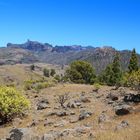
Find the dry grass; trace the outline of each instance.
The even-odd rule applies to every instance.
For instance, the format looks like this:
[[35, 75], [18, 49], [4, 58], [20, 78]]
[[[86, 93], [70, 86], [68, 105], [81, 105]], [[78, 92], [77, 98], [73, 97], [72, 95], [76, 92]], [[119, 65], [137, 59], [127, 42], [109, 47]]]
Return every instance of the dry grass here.
[[[3, 138], [9, 131], [12, 127], [24, 128], [30, 125], [33, 119], [38, 120], [40, 120], [40, 122], [36, 127], [32, 128], [34, 132], [40, 135], [42, 135], [47, 132], [51, 130], [55, 130], [57, 131], [61, 130], [74, 128], [78, 126], [88, 125], [91, 126], [91, 131], [89, 131], [95, 135], [95, 140], [140, 140], [140, 112], [135, 113], [128, 115], [120, 117], [115, 117], [114, 110], [108, 105], [103, 101], [103, 100], [108, 92], [109, 93], [111, 88], [109, 87], [104, 86], [100, 88], [98, 93], [93, 93], [94, 86], [90, 85], [70, 84], [59, 84], [54, 87], [51, 87], [44, 89], [41, 90], [40, 93], [34, 93], [31, 91], [26, 91], [27, 96], [30, 100], [32, 104], [32, 108], [30, 112], [28, 117], [23, 119], [22, 120], [20, 124], [9, 124], [3, 128], [0, 128], [0, 138]], [[57, 96], [55, 95], [61, 95], [67, 93], [69, 93], [70, 99], [71, 100], [79, 99], [82, 93], [92, 101], [89, 103], [84, 103], [84, 108], [82, 108], [90, 111], [93, 112], [93, 115], [85, 120], [79, 121], [76, 123], [69, 123], [69, 119], [70, 120], [72, 116], [61, 117], [53, 116], [49, 117], [48, 119], [53, 121], [54, 122], [60, 122], [64, 119], [67, 123], [63, 126], [65, 127], [58, 127], [50, 126], [44, 127], [44, 122], [46, 118], [45, 115], [59, 105], [56, 101]], [[38, 70], [34, 71], [36, 72], [31, 72], [29, 69], [29, 65], [15, 65], [11, 66], [1, 66], [0, 71], [0, 83], [5, 85], [5, 81], [4, 79], [7, 75], [8, 76], [12, 77], [15, 81], [19, 83], [19, 85], [22, 85], [25, 80], [28, 80], [32, 78], [38, 79], [42, 78], [42, 71]], [[49, 100], [51, 108], [48, 108], [42, 111], [38, 111], [34, 108], [39, 99], [43, 99], [41, 98], [46, 98]], [[118, 131], [114, 131], [115, 127], [123, 121], [123, 120], [127, 120], [130, 125], [128, 128], [122, 129]], [[106, 115], [109, 116], [109, 120], [106, 122], [99, 124], [98, 123], [98, 118], [102, 111], [106, 111]], [[86, 134], [81, 137], [77, 137], [67, 138], [64, 139], [73, 140], [78, 140], [82, 139], [85, 140], [89, 140], [89, 134]], [[43, 68], [45, 67], [54, 68], [56, 67], [59, 72], [60, 68], [61, 67], [42, 64], [36, 64]], [[75, 115], [79, 115], [81, 109], [77, 108], [75, 109], [71, 109], [77, 114]], [[103, 98], [96, 98], [96, 95], [103, 95]], [[134, 107], [136, 108], [140, 108], [140, 104]], [[34, 98], [37, 94], [39, 98]]]

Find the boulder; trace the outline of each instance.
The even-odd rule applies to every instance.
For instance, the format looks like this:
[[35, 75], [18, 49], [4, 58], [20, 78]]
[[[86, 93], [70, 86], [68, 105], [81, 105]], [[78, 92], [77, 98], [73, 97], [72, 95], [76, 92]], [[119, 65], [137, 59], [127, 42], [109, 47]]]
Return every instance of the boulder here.
[[60, 111], [55, 114], [60, 117], [61, 117], [69, 115], [68, 112], [64, 111]]
[[132, 110], [132, 107], [128, 105], [124, 105], [126, 104], [122, 105], [119, 105], [114, 107], [115, 109], [116, 116], [117, 115], [125, 115], [129, 114]]
[[90, 101], [88, 97], [81, 96], [80, 101], [84, 103], [89, 103]]
[[42, 110], [47, 108], [51, 108], [48, 106], [49, 103], [47, 99], [42, 99], [42, 100], [38, 102], [37, 106], [37, 110]]
[[68, 122], [73, 123], [74, 123], [78, 122], [79, 118], [77, 117], [73, 117], [69, 119], [71, 120]]
[[73, 129], [73, 136], [81, 136], [81, 135], [89, 133], [91, 129], [90, 127], [80, 126], [79, 126]]
[[137, 95], [133, 94], [127, 94], [129, 95], [125, 95], [123, 100], [125, 101], [123, 102], [130, 102], [139, 103], [140, 101], [140, 94], [135, 94]]
[[118, 96], [118, 95], [110, 93], [111, 94], [108, 94], [106, 98], [112, 99], [110, 100], [112, 101], [117, 101], [119, 99]]
[[10, 134], [9, 139], [12, 140], [32, 140], [33, 139], [40, 140], [38, 136], [35, 136], [31, 129], [27, 128], [14, 128], [16, 129], [12, 129], [10, 132]]

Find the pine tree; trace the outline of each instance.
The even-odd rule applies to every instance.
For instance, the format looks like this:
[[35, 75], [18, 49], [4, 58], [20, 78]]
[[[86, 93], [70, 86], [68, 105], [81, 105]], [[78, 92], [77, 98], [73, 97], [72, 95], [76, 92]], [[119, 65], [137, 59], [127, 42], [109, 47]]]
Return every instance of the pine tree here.
[[130, 60], [128, 68], [129, 69], [129, 73], [132, 73], [134, 71], [138, 71], [139, 67], [138, 66], [138, 60], [137, 55], [135, 49], [133, 49]]
[[113, 85], [117, 85], [120, 84], [122, 77], [122, 73], [120, 61], [120, 57], [118, 53], [117, 53], [113, 61], [112, 66], [113, 75], [112, 76], [112, 83]]
[[113, 62], [107, 66], [102, 75], [100, 79], [101, 79], [101, 82], [105, 83], [110, 86], [114, 86], [115, 85], [117, 86], [121, 84], [122, 74], [120, 62], [120, 59], [119, 54], [115, 54], [117, 55], [115, 56]]

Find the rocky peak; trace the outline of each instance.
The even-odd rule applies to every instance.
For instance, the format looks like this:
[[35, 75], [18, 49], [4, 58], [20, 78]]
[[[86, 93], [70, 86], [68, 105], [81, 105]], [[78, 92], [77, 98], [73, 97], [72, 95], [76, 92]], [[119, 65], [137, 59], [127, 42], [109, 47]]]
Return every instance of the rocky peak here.
[[51, 50], [52, 49], [52, 45], [51, 45], [47, 43], [44, 44], [36, 41], [31, 41], [29, 40], [23, 44], [15, 44], [9, 43], [8, 42], [7, 47], [14, 48], [21, 48], [26, 49], [32, 51], [40, 51]]

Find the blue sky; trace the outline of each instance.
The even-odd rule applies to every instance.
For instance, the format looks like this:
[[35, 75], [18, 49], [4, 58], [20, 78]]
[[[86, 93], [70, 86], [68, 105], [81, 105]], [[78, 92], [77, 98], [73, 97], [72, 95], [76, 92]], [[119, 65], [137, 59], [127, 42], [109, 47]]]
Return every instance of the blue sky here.
[[54, 45], [82, 45], [103, 46], [105, 45], [112, 46], [119, 50], [136, 48], [136, 49], [140, 54], [140, 0], [0, 0], [0, 46], [5, 46], [8, 42], [17, 43], [24, 43], [27, 39], [40, 41], [45, 43], [46, 42], [50, 43]]

